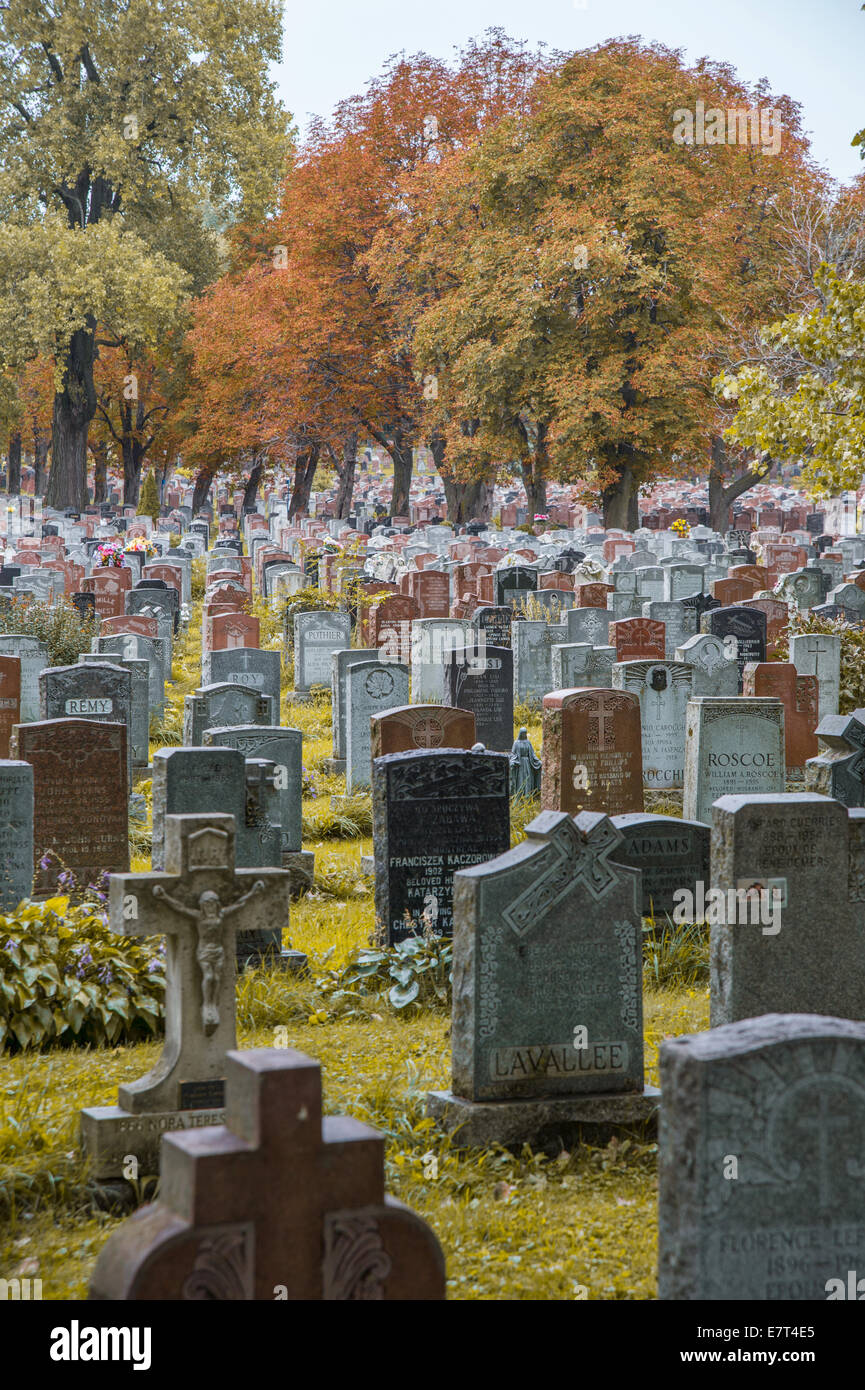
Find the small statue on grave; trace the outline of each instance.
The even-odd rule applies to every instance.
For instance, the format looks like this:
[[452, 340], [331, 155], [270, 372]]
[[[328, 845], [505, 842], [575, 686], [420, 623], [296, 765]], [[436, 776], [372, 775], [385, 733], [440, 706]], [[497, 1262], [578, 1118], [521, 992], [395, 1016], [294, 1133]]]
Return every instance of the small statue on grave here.
[[530, 798], [539, 794], [541, 777], [541, 761], [535, 752], [527, 735], [527, 729], [522, 727], [509, 755], [510, 770], [510, 796]]
[[221, 986], [225, 955], [222, 934], [223, 919], [240, 909], [255, 893], [264, 890], [264, 883], [258, 879], [249, 890], [233, 903], [223, 907], [218, 894], [210, 889], [199, 896], [197, 907], [190, 907], [166, 892], [160, 884], [155, 885], [152, 890], [154, 897], [161, 898], [175, 911], [194, 920], [197, 926], [198, 941], [196, 956], [201, 974], [202, 988], [202, 1025], [207, 1036], [213, 1035], [220, 1022], [217, 1002]]

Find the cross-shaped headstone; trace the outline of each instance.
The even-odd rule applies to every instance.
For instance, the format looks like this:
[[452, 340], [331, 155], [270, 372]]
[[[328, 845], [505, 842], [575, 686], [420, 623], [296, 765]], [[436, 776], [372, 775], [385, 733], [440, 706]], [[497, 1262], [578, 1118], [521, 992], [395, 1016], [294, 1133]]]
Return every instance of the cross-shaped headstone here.
[[410, 1210], [384, 1193], [384, 1138], [373, 1129], [347, 1116], [323, 1117], [320, 1063], [289, 1048], [229, 1053], [225, 1061], [227, 1084], [226, 1125], [216, 1130], [167, 1136], [162, 1148], [160, 1199], [118, 1229], [103, 1249], [91, 1282], [90, 1298], [120, 1300], [440, 1300], [445, 1296], [445, 1263], [434, 1232]]
[[111, 1176], [122, 1170], [122, 1160], [127, 1153], [137, 1157], [139, 1173], [155, 1172], [159, 1137], [165, 1128], [187, 1128], [186, 1113], [209, 1110], [215, 1117], [205, 1121], [201, 1116], [189, 1123], [221, 1123], [224, 1100], [224, 1054], [235, 1046], [235, 935], [270, 932], [276, 924], [288, 924], [291, 874], [280, 869], [235, 869], [235, 825], [233, 815], [165, 816], [165, 871], [148, 874], [112, 874], [109, 879], [110, 925], [117, 934], [140, 937], [166, 935], [166, 1031], [163, 1052], [152, 1070], [138, 1080], [118, 1088], [119, 1108], [104, 1107], [82, 1111], [82, 1131], [86, 1148], [94, 1157], [98, 1176]]

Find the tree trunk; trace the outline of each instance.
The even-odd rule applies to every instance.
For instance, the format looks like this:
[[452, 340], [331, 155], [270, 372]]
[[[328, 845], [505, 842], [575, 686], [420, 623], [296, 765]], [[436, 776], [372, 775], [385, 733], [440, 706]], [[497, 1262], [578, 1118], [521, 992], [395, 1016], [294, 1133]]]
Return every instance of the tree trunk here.
[[34, 459], [34, 497], [44, 495], [46, 480], [46, 469], [47, 457], [51, 441], [50, 434], [34, 424], [33, 433]]
[[7, 492], [11, 495], [19, 495], [21, 491], [22, 438], [20, 432], [18, 430], [9, 437], [8, 449]]
[[774, 465], [768, 461], [756, 468], [750, 468], [725, 485], [724, 476], [728, 461], [724, 443], [720, 436], [715, 436], [712, 441], [710, 466], [708, 478], [709, 506], [709, 524], [713, 530], [723, 533], [731, 527], [730, 507], [736, 499], [769, 474]]
[[76, 331], [70, 341], [65, 364], [62, 389], [54, 396], [52, 463], [46, 497], [46, 505], [61, 510], [70, 507], [81, 513], [87, 504], [87, 448], [88, 428], [96, 409], [96, 397], [93, 377], [94, 348], [94, 332], [89, 328]]
[[336, 500], [336, 518], [341, 519], [347, 519], [351, 512], [357, 460], [356, 456], [358, 436], [356, 431], [346, 437], [343, 447], [343, 458], [341, 468], [338, 469], [339, 475], [339, 481]]
[[298, 515], [307, 515], [309, 498], [322, 445], [314, 443], [299, 451], [295, 463], [295, 478], [290, 500], [288, 515], [289, 520]]
[[203, 467], [197, 475], [195, 480], [191, 505], [194, 517], [204, 507], [212, 486], [214, 474], [214, 469]]
[[486, 481], [477, 480], [466, 482], [459, 481], [447, 474], [442, 474], [447, 505], [448, 521], [454, 525], [464, 525], [472, 520], [489, 521], [493, 494], [490, 485]]
[[536, 515], [545, 515], [547, 511], [546, 490], [546, 470], [548, 461], [547, 442], [547, 427], [545, 423], [539, 423], [534, 430], [528, 426], [523, 418], [519, 417], [516, 422], [526, 444], [527, 457], [520, 465], [520, 470], [527, 501], [527, 521], [529, 525], [533, 524]]
[[108, 453], [107, 444], [103, 441], [90, 442], [89, 448], [94, 460], [94, 468], [93, 472], [94, 484], [93, 495], [94, 505], [99, 505], [108, 501], [107, 475]]
[[263, 457], [257, 455], [245, 485], [242, 506], [242, 513], [254, 511], [256, 507], [256, 499], [264, 468]]
[[398, 432], [395, 436], [394, 443], [389, 449], [394, 465], [394, 479], [391, 506], [391, 516], [409, 516], [410, 492], [413, 470], [413, 449], [403, 441], [402, 435]]
[[638, 487], [626, 447], [619, 446], [612, 451], [613, 456], [611, 461], [617, 472], [616, 480], [601, 492], [604, 526], [609, 529], [635, 530], [639, 527]]

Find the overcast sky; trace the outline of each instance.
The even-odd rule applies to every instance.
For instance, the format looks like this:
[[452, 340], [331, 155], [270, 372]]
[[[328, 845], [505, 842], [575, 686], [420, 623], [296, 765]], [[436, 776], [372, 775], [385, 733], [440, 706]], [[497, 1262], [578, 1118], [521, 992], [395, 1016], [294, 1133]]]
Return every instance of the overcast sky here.
[[327, 116], [341, 99], [361, 91], [392, 54], [425, 52], [449, 60], [455, 48], [491, 27], [501, 27], [513, 38], [568, 51], [594, 46], [611, 38], [634, 35], [683, 50], [688, 63], [704, 56], [731, 64], [748, 83], [765, 76], [776, 93], [784, 93], [803, 105], [803, 126], [810, 134], [814, 156], [837, 178], [845, 181], [865, 169], [850, 141], [857, 130], [865, 126], [865, 17], [858, 0], [719, 0], [715, 3], [679, 0], [494, 0], [313, 0], [286, 0], [284, 59], [277, 72], [281, 96], [302, 130], [311, 114]]

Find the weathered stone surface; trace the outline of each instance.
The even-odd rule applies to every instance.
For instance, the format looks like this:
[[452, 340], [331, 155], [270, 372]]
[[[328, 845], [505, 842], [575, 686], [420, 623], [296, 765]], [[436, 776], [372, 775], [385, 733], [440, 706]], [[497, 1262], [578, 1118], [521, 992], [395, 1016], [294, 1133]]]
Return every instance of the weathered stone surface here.
[[846, 807], [865, 807], [865, 710], [856, 710], [852, 714], [826, 716], [816, 729], [819, 751], [806, 765], [806, 789], [838, 800]]
[[226, 1058], [226, 1125], [216, 1130], [167, 1136], [163, 1148], [160, 1200], [123, 1224], [103, 1248], [91, 1282], [91, 1299], [184, 1301], [208, 1299], [273, 1301], [442, 1300], [445, 1295], [445, 1259], [431, 1228], [384, 1192], [384, 1137], [346, 1115], [323, 1117], [320, 1064], [292, 1050], [230, 1051]]
[[812, 793], [722, 797], [714, 807], [712, 834], [712, 886], [727, 894], [741, 890], [763, 890], [763, 901], [727, 903], [710, 920], [710, 975], [712, 1027], [769, 1012], [815, 1012], [865, 1019], [865, 907], [865, 816]]
[[204, 745], [208, 747], [225, 747], [239, 750], [246, 759], [265, 759], [273, 763], [275, 771], [275, 788], [278, 793], [279, 817], [282, 851], [301, 852], [302, 799], [302, 735], [300, 730], [277, 726], [242, 725], [211, 728], [204, 732]]
[[5, 760], [0, 761], [0, 910], [10, 911], [32, 893], [34, 869], [34, 776], [32, 767], [28, 762]]
[[612, 816], [613, 823], [623, 836], [623, 842], [615, 850], [616, 862], [640, 869], [642, 874], [642, 890], [643, 914], [657, 919], [674, 912], [674, 893], [682, 887], [694, 893], [697, 882], [708, 884], [710, 880], [710, 829], [707, 825], [670, 816], [639, 813]]
[[333, 652], [350, 647], [351, 621], [348, 613], [319, 611], [295, 614], [294, 621], [295, 688], [299, 692], [307, 692], [315, 685], [330, 685], [332, 656]]
[[351, 664], [346, 671], [346, 789], [349, 794], [359, 789], [371, 787], [372, 765], [370, 721], [384, 711], [404, 705], [409, 696], [409, 676], [407, 667], [391, 663], [383, 664], [374, 657], [369, 661]]
[[485, 748], [495, 751], [510, 751], [513, 741], [513, 653], [510, 647], [501, 648], [485, 645], [481, 652], [463, 649], [452, 653], [444, 668], [443, 694], [445, 703], [450, 706], [471, 711], [475, 715], [476, 738]]
[[184, 746], [202, 746], [204, 731], [209, 728], [250, 724], [273, 726], [278, 723], [279, 704], [269, 696], [232, 682], [202, 687], [184, 699]]
[[847, 1284], [849, 1272], [865, 1269], [865, 1231], [861, 1219], [861, 1155], [865, 1138], [865, 1025], [842, 1018], [772, 1013], [662, 1042], [660, 1058], [662, 1101], [659, 1143], [659, 1297], [667, 1300], [826, 1301], [835, 1279]]
[[636, 695], [640, 704], [643, 776], [644, 786], [657, 790], [682, 786], [684, 781], [685, 730], [687, 705], [692, 693], [693, 677], [691, 667], [684, 663], [661, 661], [628, 661], [613, 665], [613, 688]]
[[392, 708], [371, 718], [371, 755], [373, 760], [392, 753], [414, 751], [418, 749], [456, 748], [470, 750], [476, 742], [474, 715], [470, 711], [439, 705], [415, 704]]
[[168, 816], [165, 825], [165, 873], [112, 875], [109, 885], [110, 922], [115, 933], [130, 936], [166, 935], [166, 1035], [162, 1054], [150, 1072], [118, 1089], [118, 1106], [88, 1108], [81, 1114], [82, 1137], [98, 1178], [121, 1176], [125, 1154], [137, 1158], [139, 1175], [157, 1172], [160, 1137], [165, 1131], [219, 1124], [223, 1122], [225, 1053], [235, 1046], [235, 938], [272, 930], [275, 923], [289, 922], [289, 875], [280, 869], [235, 869], [235, 829], [233, 816], [214, 814], [201, 816]]
[[689, 701], [687, 713], [683, 813], [685, 818], [711, 824], [712, 805], [719, 797], [730, 794], [782, 793], [785, 785], [784, 715], [782, 702], [767, 697], [726, 699], [701, 696]]
[[639, 701], [635, 695], [614, 690], [577, 689], [551, 692], [544, 698], [541, 803], [544, 810], [563, 810], [574, 816], [583, 811], [601, 811], [614, 814], [643, 810], [643, 790]]
[[[12, 757], [32, 764], [34, 776], [34, 856], [36, 871], [35, 891], [44, 894], [54, 890], [58, 871], [65, 865], [84, 888], [104, 871], [125, 871], [129, 865], [127, 808], [128, 796], [126, 725], [69, 717], [16, 726], [11, 742]], [[39, 862], [47, 852], [61, 860], [42, 870]]]

